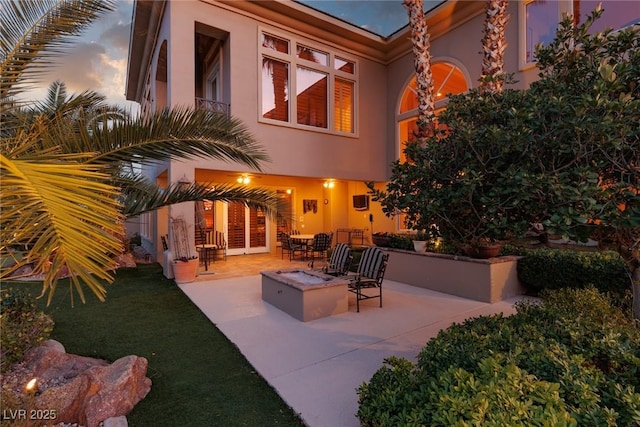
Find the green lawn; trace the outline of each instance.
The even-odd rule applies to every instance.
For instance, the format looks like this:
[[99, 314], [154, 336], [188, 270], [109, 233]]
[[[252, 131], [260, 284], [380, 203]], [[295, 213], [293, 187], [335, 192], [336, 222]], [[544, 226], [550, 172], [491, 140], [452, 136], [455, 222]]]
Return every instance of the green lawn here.
[[[150, 393], [134, 409], [128, 416], [129, 426], [300, 426], [302, 422], [246, 360], [235, 345], [226, 338], [183, 293], [172, 280], [165, 279], [158, 264], [118, 270], [115, 282], [108, 286], [107, 301], [100, 304], [93, 295], [87, 295], [87, 304], [82, 304], [75, 298], [75, 307], [71, 307], [67, 280], [60, 282], [54, 300], [48, 308], [42, 308], [54, 318], [56, 325], [51, 337], [61, 342], [69, 353], [101, 358], [111, 361], [132, 354], [147, 358], [149, 362], [147, 375], [153, 383]], [[40, 284], [25, 284], [37, 295]]]

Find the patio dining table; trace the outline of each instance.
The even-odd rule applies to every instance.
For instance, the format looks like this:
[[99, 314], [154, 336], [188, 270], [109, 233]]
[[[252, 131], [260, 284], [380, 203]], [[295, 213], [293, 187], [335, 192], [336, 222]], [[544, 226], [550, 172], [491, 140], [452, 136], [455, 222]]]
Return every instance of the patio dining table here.
[[291, 236], [290, 234], [290, 239], [295, 240], [297, 244], [298, 243], [304, 243], [310, 241], [308, 240], [313, 240], [315, 234], [292, 234]]
[[304, 253], [305, 253], [304, 257], [306, 260], [306, 254], [308, 245], [313, 241], [315, 235], [313, 234], [291, 234], [290, 239], [295, 242], [293, 243], [300, 244], [304, 249]]

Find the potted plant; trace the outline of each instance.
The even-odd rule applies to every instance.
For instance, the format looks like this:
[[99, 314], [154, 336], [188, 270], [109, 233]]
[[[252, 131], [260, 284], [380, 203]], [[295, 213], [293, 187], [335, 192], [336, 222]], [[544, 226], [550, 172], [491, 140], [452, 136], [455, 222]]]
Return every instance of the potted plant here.
[[427, 231], [421, 230], [415, 233], [412, 239], [414, 251], [419, 252], [426, 252], [427, 248], [428, 248], [430, 243], [436, 241], [436, 239], [440, 237], [437, 226], [432, 224]]
[[192, 255], [188, 237], [188, 227], [183, 217], [171, 218], [171, 223], [173, 238], [174, 248], [173, 272], [176, 283], [189, 283], [194, 281], [196, 277], [199, 264], [199, 260], [196, 255]]
[[372, 240], [375, 245], [379, 247], [389, 247], [391, 243], [391, 237], [389, 233], [385, 232], [377, 232], [372, 234]]

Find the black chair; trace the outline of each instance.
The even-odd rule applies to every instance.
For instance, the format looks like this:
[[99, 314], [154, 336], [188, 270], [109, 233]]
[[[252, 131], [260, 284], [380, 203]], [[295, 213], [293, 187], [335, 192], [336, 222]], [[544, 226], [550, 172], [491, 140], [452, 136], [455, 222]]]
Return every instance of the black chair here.
[[[389, 255], [385, 253], [377, 247], [368, 247], [363, 253], [355, 276], [352, 276], [348, 285], [348, 290], [356, 295], [357, 303], [357, 312], [359, 312], [359, 304], [361, 300], [376, 298], [380, 298], [380, 307], [382, 307], [382, 284]], [[375, 293], [363, 293], [363, 289], [373, 289]]]
[[347, 244], [340, 243], [333, 249], [327, 265], [323, 266], [321, 270], [323, 273], [334, 276], [343, 276], [348, 273], [353, 257], [351, 249]]
[[307, 251], [306, 249], [307, 257], [311, 258], [310, 266], [313, 267], [317, 252], [319, 258], [326, 258], [326, 253], [330, 247], [331, 241], [331, 236], [326, 233], [319, 233], [315, 234], [313, 240], [311, 244], [307, 246]]
[[303, 246], [298, 244], [293, 243], [288, 233], [281, 233], [281, 242], [282, 252], [281, 254], [282, 260], [285, 252], [288, 252], [290, 261], [295, 257], [295, 252], [299, 252], [303, 257], [305, 253], [305, 250]]

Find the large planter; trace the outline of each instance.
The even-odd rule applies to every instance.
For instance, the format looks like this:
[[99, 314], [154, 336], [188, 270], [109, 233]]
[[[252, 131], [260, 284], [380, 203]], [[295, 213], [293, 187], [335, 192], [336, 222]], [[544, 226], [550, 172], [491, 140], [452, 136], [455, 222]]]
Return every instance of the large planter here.
[[479, 301], [491, 303], [497, 302], [516, 295], [525, 294], [525, 289], [518, 280], [517, 271], [517, 261], [519, 257], [511, 256], [499, 257], [488, 259], [475, 259], [470, 257], [439, 254], [427, 252], [423, 253], [393, 249], [385, 249], [390, 255], [385, 275], [386, 279]]
[[427, 241], [417, 240], [413, 240], [414, 251], [417, 252], [422, 252], [420, 253], [426, 252]]
[[505, 245], [501, 243], [494, 243], [496, 244], [473, 245], [467, 246], [465, 249], [466, 254], [471, 257], [479, 259], [488, 259], [492, 258], [497, 257]]
[[195, 281], [199, 264], [199, 259], [192, 259], [187, 261], [173, 261], [173, 267], [174, 279], [178, 284], [189, 283]]
[[389, 237], [372, 235], [372, 240], [374, 244], [375, 245], [379, 247], [389, 247], [391, 242], [391, 238]]

